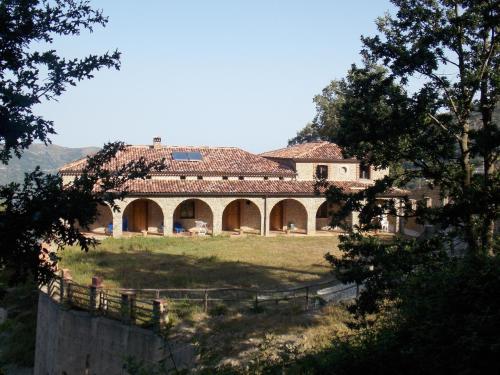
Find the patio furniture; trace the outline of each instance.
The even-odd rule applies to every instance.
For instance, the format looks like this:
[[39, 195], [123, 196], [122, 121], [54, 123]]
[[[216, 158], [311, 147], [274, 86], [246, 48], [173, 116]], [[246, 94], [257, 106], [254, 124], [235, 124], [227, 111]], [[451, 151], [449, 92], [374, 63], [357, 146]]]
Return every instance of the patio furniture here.
[[195, 221], [196, 229], [195, 227], [196, 233], [200, 236], [205, 236], [208, 232], [208, 227], [206, 222], [197, 220]]
[[185, 231], [185, 230], [181, 223], [177, 222], [175, 222], [174, 225], [174, 232], [177, 234], [179, 234]]
[[388, 220], [386, 216], [383, 216], [380, 221], [381, 229], [384, 232], [389, 232], [389, 224]]
[[110, 235], [112, 235], [113, 231], [113, 224], [111, 223], [109, 223], [105, 229], [105, 234]]

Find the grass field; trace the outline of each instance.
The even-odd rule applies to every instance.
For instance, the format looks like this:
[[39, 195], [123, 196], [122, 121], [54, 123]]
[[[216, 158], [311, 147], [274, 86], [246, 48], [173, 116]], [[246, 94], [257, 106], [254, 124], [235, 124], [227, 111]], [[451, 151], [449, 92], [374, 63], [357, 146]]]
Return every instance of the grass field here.
[[93, 275], [103, 276], [106, 287], [145, 288], [188, 288], [232, 286], [269, 288], [293, 285], [298, 283], [315, 281], [330, 277], [330, 266], [324, 259], [325, 252], [337, 252], [338, 237], [275, 237], [269, 238], [253, 236], [239, 238], [230, 237], [182, 238], [148, 237], [138, 237], [122, 239], [106, 239], [97, 247], [86, 254], [77, 248], [67, 248], [60, 254], [62, 258], [60, 267], [70, 269], [74, 281], [85, 284], [89, 283]]
[[[233, 286], [267, 288], [284, 287], [331, 278], [331, 266], [323, 259], [326, 252], [337, 252], [338, 240], [337, 236], [313, 237], [269, 237], [250, 236], [246, 237], [167, 238], [163, 237], [138, 237], [119, 239], [106, 239], [97, 248], [85, 253], [77, 248], [66, 248], [62, 254], [61, 268], [69, 268], [75, 282], [88, 285], [93, 275], [103, 276], [105, 287], [146, 288], [196, 288]], [[342, 306], [328, 306], [318, 311], [303, 313], [303, 303], [295, 304], [282, 303], [266, 307], [259, 313], [243, 310], [225, 310], [205, 314], [199, 305], [188, 305], [184, 315], [172, 303], [170, 316], [175, 325], [172, 331], [187, 340], [198, 344], [204, 364], [243, 363], [255, 360], [255, 355], [268, 355], [259, 351], [266, 341], [274, 354], [286, 343], [291, 343], [302, 351], [318, 350], [329, 344], [332, 337], [349, 331], [345, 323], [350, 317]]]

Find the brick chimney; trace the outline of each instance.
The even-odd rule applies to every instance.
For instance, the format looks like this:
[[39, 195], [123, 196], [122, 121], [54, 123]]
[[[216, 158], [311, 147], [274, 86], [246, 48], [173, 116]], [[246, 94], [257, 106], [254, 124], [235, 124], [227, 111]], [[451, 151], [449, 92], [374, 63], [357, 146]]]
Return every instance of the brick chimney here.
[[153, 148], [156, 149], [160, 149], [162, 146], [161, 141], [161, 137], [154, 137], [153, 140]]

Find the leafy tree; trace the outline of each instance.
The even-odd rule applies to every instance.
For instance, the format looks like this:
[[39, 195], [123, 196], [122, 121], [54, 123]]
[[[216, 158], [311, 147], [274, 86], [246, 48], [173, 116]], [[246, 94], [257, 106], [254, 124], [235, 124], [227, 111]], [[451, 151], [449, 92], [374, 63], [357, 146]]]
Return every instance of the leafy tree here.
[[[16, 313], [15, 306], [8, 302], [12, 294], [17, 302], [21, 302], [21, 294], [8, 286], [22, 284], [32, 292], [38, 283], [46, 282], [53, 274], [53, 266], [57, 261], [57, 253], [49, 253], [46, 244], [55, 244], [59, 250], [66, 245], [77, 244], [86, 251], [95, 244], [95, 240], [84, 237], [80, 231], [96, 219], [99, 205], [106, 204], [117, 210], [115, 200], [123, 198], [127, 191], [127, 184], [131, 179], [144, 178], [153, 169], [163, 168], [163, 161], [150, 162], [143, 158], [124, 165], [111, 166], [110, 161], [125, 147], [123, 143], [117, 142], [105, 145], [102, 150], [88, 159], [83, 174], [66, 186], [59, 174], [45, 175], [38, 169], [26, 175], [23, 184], [13, 183], [0, 187], [0, 234], [2, 249], [0, 253], [0, 296], [11, 308], [10, 318], [2, 327], [2, 345], [10, 349], [6, 353], [10, 359], [27, 364], [32, 358], [32, 342], [35, 313]], [[13, 155], [20, 157], [23, 150], [36, 140], [49, 144], [51, 135], [55, 133], [54, 123], [33, 112], [34, 106], [45, 101], [56, 100], [70, 86], [75, 86], [80, 80], [92, 78], [95, 71], [104, 68], [120, 68], [119, 51], [73, 59], [62, 58], [51, 46], [56, 37], [77, 36], [84, 30], [92, 32], [95, 26], [106, 26], [107, 20], [100, 10], [93, 9], [87, 0], [0, 0], [0, 144], [0, 161], [5, 165]], [[26, 293], [27, 303], [32, 306], [32, 293]], [[4, 365], [5, 355], [0, 360]]]
[[114, 210], [119, 209], [115, 201], [125, 197], [128, 180], [145, 178], [151, 170], [158, 170], [164, 167], [163, 160], [148, 162], [144, 157], [114, 168], [109, 168], [111, 161], [117, 153], [123, 150], [125, 145], [120, 142], [106, 144], [101, 151], [88, 158], [82, 173], [71, 183], [65, 185], [60, 175], [45, 175], [38, 169], [26, 176], [23, 184], [13, 183], [0, 187], [0, 199], [3, 203], [4, 210], [0, 217], [0, 236], [5, 250], [0, 255], [0, 266], [10, 277], [10, 282], [16, 283], [25, 281], [27, 277], [33, 276], [40, 283], [48, 281], [52, 276], [57, 257], [46, 249], [47, 244], [54, 244], [60, 249], [67, 245], [77, 244], [85, 251], [97, 243], [95, 239], [87, 237], [81, 233], [81, 228], [86, 228], [97, 219], [99, 205], [108, 205]]
[[[372, 372], [377, 373], [479, 373], [496, 365], [498, 340], [489, 333], [498, 329], [499, 319], [496, 304], [484, 291], [498, 282], [498, 238], [493, 228], [498, 219], [500, 131], [494, 115], [499, 99], [500, 73], [500, 46], [499, 42], [500, 8], [498, 1], [422, 0], [393, 0], [397, 12], [377, 19], [379, 35], [363, 38], [363, 66], [354, 65], [339, 85], [344, 100], [338, 111], [339, 122], [334, 140], [344, 148], [346, 154], [378, 168], [384, 168], [394, 164], [407, 166], [364, 190], [347, 194], [331, 186], [327, 193], [329, 201], [344, 202], [343, 208], [333, 220], [336, 224], [352, 210], [359, 212], [360, 224], [341, 240], [342, 256], [327, 255], [339, 279], [365, 285], [354, 310], [363, 317], [359, 322], [368, 327], [358, 337], [341, 342], [319, 359], [314, 356], [313, 372], [321, 373], [328, 369], [340, 373]], [[379, 225], [375, 219], [383, 214], [392, 214], [403, 220], [414, 218], [419, 222], [433, 224], [436, 231], [416, 240], [402, 237], [382, 241], [366, 232]], [[431, 189], [439, 189], [443, 201], [439, 207], [428, 207], [421, 201], [414, 207], [408, 198], [381, 201], [376, 199], [382, 194], [404, 187], [415, 179], [423, 179]], [[377, 320], [370, 321], [368, 313], [377, 313]], [[321, 360], [326, 360], [327, 367], [317, 367]], [[463, 250], [462, 257], [456, 257], [456, 250]], [[474, 172], [479, 162], [482, 172]]]
[[[498, 101], [500, 48], [498, 38], [499, 12], [498, 1], [406, 1], [394, 0], [398, 12], [394, 16], [386, 15], [377, 21], [381, 34], [374, 37], [363, 37], [365, 66], [353, 66], [340, 85], [344, 98], [336, 140], [348, 153], [380, 169], [397, 163], [411, 166], [378, 182], [372, 187], [354, 194], [346, 194], [332, 186], [327, 193], [330, 200], [346, 202], [340, 215], [345, 215], [352, 210], [360, 211], [359, 233], [343, 238], [344, 257], [328, 257], [344, 281], [354, 280], [366, 282], [365, 301], [370, 295], [373, 300], [365, 305], [376, 310], [381, 302], [380, 284], [370, 283], [370, 277], [393, 279], [389, 290], [404, 282], [406, 276], [428, 257], [414, 256], [423, 247], [408, 240], [388, 244], [363, 236], [363, 232], [374, 227], [374, 218], [389, 213], [405, 219], [415, 217], [419, 222], [434, 224], [437, 231], [434, 240], [442, 243], [427, 247], [428, 251], [438, 251], [448, 241], [447, 247], [465, 247], [469, 256], [483, 256], [494, 252], [494, 224], [498, 217], [499, 184], [498, 161], [500, 131], [492, 119]], [[443, 201], [443, 206], [431, 208], [421, 203], [414, 208], [408, 199], [377, 201], [377, 195], [405, 185], [416, 178], [424, 179], [431, 188], [439, 188]], [[362, 262], [369, 263], [374, 259], [370, 252], [384, 254], [406, 271], [394, 280], [385, 260], [372, 265], [377, 272], [365, 274], [360, 278], [356, 271]], [[473, 159], [482, 161], [484, 172], [473, 174]], [[411, 79], [419, 76], [419, 87], [410, 91], [410, 84], [417, 85]], [[405, 264], [411, 259], [413, 266]]]
[[41, 102], [57, 99], [66, 89], [67, 85], [74, 86], [81, 80], [92, 78], [95, 71], [104, 68], [120, 68], [119, 51], [99, 55], [90, 55], [81, 59], [77, 58], [67, 59], [60, 56], [50, 47], [56, 37], [77, 36], [84, 30], [92, 31], [97, 26], [105, 26], [108, 21], [101, 11], [92, 8], [88, 1], [38, 0], [1, 0], [0, 8], [0, 143], [5, 143], [0, 151], [0, 161], [6, 163], [13, 154], [19, 157], [22, 151], [35, 141], [50, 142], [50, 135], [55, 134], [54, 123], [33, 112], [33, 107]]
[[[0, 2], [0, 27], [1, 33], [0, 56], [0, 142], [4, 143], [0, 151], [0, 160], [6, 164], [13, 154], [18, 155], [35, 140], [50, 142], [49, 136], [55, 133], [53, 122], [33, 113], [33, 107], [43, 101], [54, 100], [63, 93], [68, 85], [74, 86], [78, 81], [93, 77], [93, 72], [102, 68], [119, 68], [120, 52], [106, 53], [100, 56], [90, 55], [82, 59], [68, 59], [61, 57], [50, 47], [56, 37], [77, 36], [84, 30], [93, 31], [95, 26], [106, 26], [107, 20], [100, 10], [93, 9], [88, 1], [6, 0]], [[0, 267], [10, 278], [9, 282], [22, 282], [31, 276], [38, 282], [47, 281], [51, 274], [51, 268], [56, 259], [47, 262], [43, 243], [53, 243], [60, 247], [77, 243], [85, 250], [95, 244], [95, 240], [84, 237], [80, 231], [96, 219], [98, 205], [107, 204], [113, 209], [118, 209], [113, 200], [124, 198], [127, 181], [136, 178], [144, 178], [150, 170], [163, 167], [162, 161], [149, 162], [142, 158], [124, 165], [109, 168], [112, 158], [125, 147], [122, 142], [106, 144], [103, 149], [88, 159], [83, 173], [72, 184], [64, 185], [60, 175], [45, 175], [37, 168], [34, 172], [27, 174], [23, 184], [13, 183], [0, 187], [0, 199], [2, 210], [0, 218], [0, 234], [3, 250], [0, 255]]]
[[344, 94], [341, 89], [340, 81], [332, 81], [328, 86], [323, 89], [321, 94], [314, 96], [313, 101], [316, 106], [317, 113], [312, 122], [307, 124], [303, 129], [299, 131], [295, 137], [289, 140], [289, 145], [293, 145], [318, 140], [335, 140], [337, 137], [337, 133], [339, 125], [339, 109], [341, 108], [344, 98]]
[[[450, 199], [442, 208], [413, 210], [406, 204], [406, 216], [415, 215], [422, 220], [441, 225], [443, 229], [451, 226], [462, 234], [470, 252], [474, 254], [492, 252], [494, 223], [498, 216], [498, 191], [499, 175], [497, 170], [500, 134], [497, 124], [491, 120], [497, 103], [500, 82], [498, 29], [499, 13], [498, 1], [395, 1], [398, 10], [395, 16], [386, 15], [377, 21], [380, 34], [374, 37], [363, 37], [365, 66], [360, 68], [353, 66], [347, 77], [341, 84], [346, 99], [342, 107], [337, 141], [351, 154], [377, 167], [385, 167], [394, 162], [407, 162], [413, 167], [403, 171], [397, 176], [383, 182], [386, 189], [403, 185], [414, 178], [424, 178], [433, 186], [438, 186], [443, 196]], [[473, 174], [472, 158], [481, 159], [485, 173]], [[409, 85], [417, 74], [421, 82], [419, 87], [411, 94]], [[478, 111], [482, 120], [471, 126], [471, 116]], [[382, 63], [386, 68], [378, 68], [375, 63]], [[364, 223], [369, 223], [370, 215], [366, 215]], [[373, 202], [369, 200], [368, 211]]]

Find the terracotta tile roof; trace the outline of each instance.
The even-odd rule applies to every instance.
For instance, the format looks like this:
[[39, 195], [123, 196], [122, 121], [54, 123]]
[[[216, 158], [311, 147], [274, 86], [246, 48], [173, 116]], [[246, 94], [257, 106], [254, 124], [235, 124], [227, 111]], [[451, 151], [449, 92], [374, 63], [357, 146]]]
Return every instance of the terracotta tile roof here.
[[[220, 180], [216, 181], [202, 180], [172, 180], [148, 179], [146, 180], [135, 180], [128, 183], [127, 188], [130, 194], [186, 195], [255, 195], [300, 196], [311, 196], [316, 194], [315, 184], [314, 181], [279, 180]], [[370, 185], [357, 182], [349, 182], [334, 182], [332, 183], [346, 191], [355, 191], [366, 187]]]
[[[144, 156], [148, 160], [160, 160], [165, 157], [166, 168], [164, 171], [152, 173], [156, 175], [212, 175], [219, 176], [223, 175], [234, 176], [281, 176], [290, 177], [295, 176], [295, 172], [290, 168], [283, 166], [276, 162], [234, 147], [192, 147], [166, 146], [158, 148], [154, 148], [150, 146], [127, 146], [125, 150], [118, 153], [115, 158], [108, 167], [115, 168], [121, 165]], [[202, 161], [187, 161], [173, 160], [172, 155], [173, 152], [200, 152], [202, 156]], [[86, 163], [86, 159], [81, 159], [74, 162], [67, 164], [60, 169], [61, 174], [74, 174], [80, 172]]]
[[268, 158], [290, 159], [297, 160], [340, 160], [344, 159], [341, 148], [337, 145], [333, 143], [323, 141], [321, 142], [311, 142], [292, 146], [260, 154], [260, 156]]

